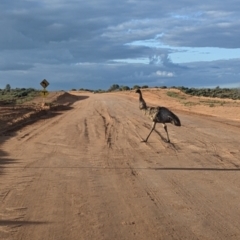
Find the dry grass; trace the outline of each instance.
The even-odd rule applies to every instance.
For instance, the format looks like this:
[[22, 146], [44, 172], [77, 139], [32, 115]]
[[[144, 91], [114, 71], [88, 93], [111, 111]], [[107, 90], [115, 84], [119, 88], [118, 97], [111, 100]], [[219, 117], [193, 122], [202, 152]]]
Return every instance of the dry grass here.
[[[217, 116], [222, 118], [240, 121], [240, 100], [224, 99], [219, 98], [201, 97], [188, 95], [177, 89], [165, 89], [154, 88], [150, 89], [142, 89], [144, 99], [146, 100], [147, 104], [152, 105], [156, 105], [163, 106], [167, 107], [176, 111], [181, 111], [198, 114], [202, 114], [212, 116]], [[136, 95], [134, 91], [127, 91], [123, 92], [119, 92], [118, 94], [122, 94], [130, 96], [134, 98], [138, 99], [137, 93]]]

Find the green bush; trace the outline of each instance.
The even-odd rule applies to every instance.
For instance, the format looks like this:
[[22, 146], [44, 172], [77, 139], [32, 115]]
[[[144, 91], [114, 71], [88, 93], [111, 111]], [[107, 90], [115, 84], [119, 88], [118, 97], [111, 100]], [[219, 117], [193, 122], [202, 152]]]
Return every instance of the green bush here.
[[6, 91], [5, 89], [2, 91], [0, 91], [0, 102], [1, 100], [3, 104], [12, 104], [21, 103], [25, 101], [27, 101], [31, 99], [37, 95], [38, 93], [38, 91], [32, 88], [18, 88], [14, 89], [12, 87], [10, 91]]
[[142, 88], [138, 85], [134, 85], [132, 89], [137, 89]]

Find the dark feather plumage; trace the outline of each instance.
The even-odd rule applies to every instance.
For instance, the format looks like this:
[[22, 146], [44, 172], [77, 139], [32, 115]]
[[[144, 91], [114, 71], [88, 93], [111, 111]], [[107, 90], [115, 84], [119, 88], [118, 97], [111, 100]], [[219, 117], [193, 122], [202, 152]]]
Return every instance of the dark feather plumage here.
[[156, 118], [152, 120], [155, 121], [159, 123], [171, 123], [177, 126], [181, 126], [181, 123], [178, 117], [172, 112], [168, 109], [164, 107], [157, 107], [157, 113], [155, 117]]
[[139, 107], [144, 113], [146, 115], [153, 121], [153, 125], [151, 130], [145, 141], [146, 143], [150, 135], [155, 128], [156, 123], [162, 123], [167, 134], [167, 141], [170, 142], [170, 140], [168, 134], [166, 123], [170, 123], [176, 126], [181, 126], [181, 123], [179, 118], [171, 111], [168, 108], [164, 107], [148, 107], [142, 96], [141, 90], [137, 88], [136, 93], [140, 94], [139, 95]]

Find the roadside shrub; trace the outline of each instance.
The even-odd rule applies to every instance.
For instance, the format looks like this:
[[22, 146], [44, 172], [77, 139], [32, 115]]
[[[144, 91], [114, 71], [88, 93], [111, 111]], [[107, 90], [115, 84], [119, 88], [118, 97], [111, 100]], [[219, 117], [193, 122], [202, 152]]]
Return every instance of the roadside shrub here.
[[119, 89], [120, 88], [118, 84], [114, 84], [107, 90], [110, 91], [115, 91]]
[[138, 85], [134, 85], [132, 89], [137, 89], [142, 88]]
[[199, 89], [195, 88], [191, 88], [179, 87], [178, 89], [187, 94], [194, 96], [198, 96], [211, 97], [216, 98], [214, 97], [223, 98], [228, 98], [233, 99], [235, 100], [240, 99], [240, 93], [239, 89], [233, 88], [234, 89], [227, 88], [223, 88], [217, 87], [212, 89], [208, 88], [201, 88]]
[[126, 91], [130, 90], [131, 89], [127, 86], [123, 86], [122, 85], [121, 90]]

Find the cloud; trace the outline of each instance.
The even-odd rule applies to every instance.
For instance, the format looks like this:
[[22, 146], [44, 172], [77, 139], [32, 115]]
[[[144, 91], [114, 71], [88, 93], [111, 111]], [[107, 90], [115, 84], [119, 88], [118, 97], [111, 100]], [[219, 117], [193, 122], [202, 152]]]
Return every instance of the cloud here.
[[157, 71], [156, 74], [157, 76], [162, 77], [173, 77], [174, 75], [175, 74], [171, 72], [161, 71]]
[[[228, 60], [220, 61], [220, 59], [209, 60], [211, 53], [205, 54], [206, 61], [194, 60], [194, 56], [189, 62], [179, 63], [174, 62], [172, 57], [175, 52], [181, 52], [186, 47], [194, 52], [194, 48], [209, 47], [228, 49], [240, 49], [240, 22], [239, 18], [240, 6], [237, 0], [232, 0], [231, 4], [221, 1], [203, 1], [195, 3], [189, 0], [181, 0], [173, 2], [143, 1], [126, 0], [114, 2], [107, 0], [82, 1], [80, 5], [78, 0], [38, 0], [34, 1], [24, 0], [11, 0], [11, 4], [6, 0], [0, 0], [0, 72], [2, 80], [0, 87], [4, 87], [8, 83], [16, 87], [27, 86], [38, 87], [40, 81], [44, 78], [48, 79], [50, 83], [49, 88], [56, 89], [85, 87], [94, 89], [99, 88], [105, 89], [114, 83], [125, 85], [143, 84], [152, 85], [160, 84], [159, 79], [167, 85], [205, 86], [227, 84], [239, 84], [238, 66], [239, 58], [232, 59], [230, 55]], [[157, 41], [161, 46], [154, 46]]]

